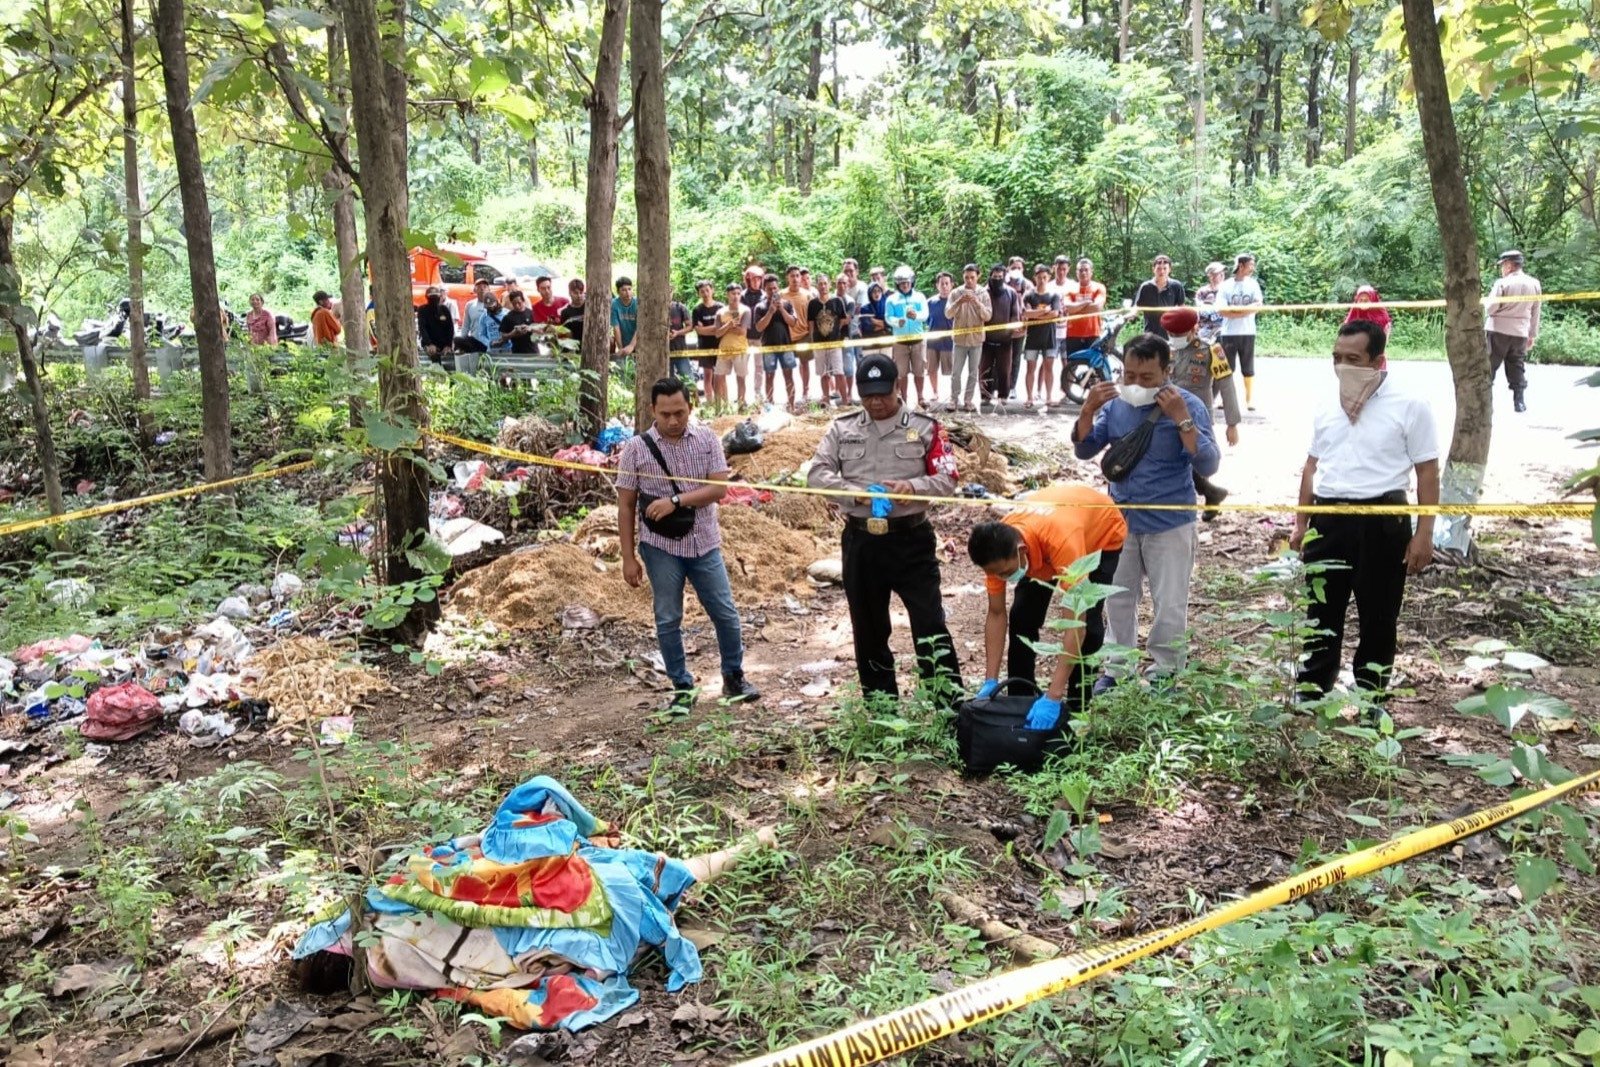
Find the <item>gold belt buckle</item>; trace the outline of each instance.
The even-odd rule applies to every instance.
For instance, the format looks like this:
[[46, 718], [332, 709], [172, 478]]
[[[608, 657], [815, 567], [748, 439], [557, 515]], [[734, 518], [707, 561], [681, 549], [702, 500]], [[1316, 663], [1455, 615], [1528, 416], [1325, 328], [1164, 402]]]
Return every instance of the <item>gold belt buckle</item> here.
[[889, 522], [887, 518], [877, 517], [869, 517], [866, 522], [866, 528], [868, 533], [875, 535], [881, 535], [887, 533], [889, 528]]

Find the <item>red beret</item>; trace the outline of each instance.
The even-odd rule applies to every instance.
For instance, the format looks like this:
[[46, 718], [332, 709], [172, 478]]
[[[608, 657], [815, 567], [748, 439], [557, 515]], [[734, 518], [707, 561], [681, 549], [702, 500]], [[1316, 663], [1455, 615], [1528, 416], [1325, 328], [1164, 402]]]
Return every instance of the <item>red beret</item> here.
[[1160, 318], [1160, 326], [1171, 335], [1184, 335], [1194, 330], [1198, 322], [1198, 314], [1193, 308], [1185, 307], [1180, 307], [1164, 312]]

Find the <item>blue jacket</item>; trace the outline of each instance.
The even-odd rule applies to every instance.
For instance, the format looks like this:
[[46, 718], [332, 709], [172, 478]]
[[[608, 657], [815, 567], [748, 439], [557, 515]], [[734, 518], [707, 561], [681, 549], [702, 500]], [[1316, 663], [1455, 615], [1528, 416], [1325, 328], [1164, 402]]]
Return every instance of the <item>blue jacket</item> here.
[[[928, 327], [931, 332], [949, 331], [952, 327], [952, 322], [946, 313], [947, 297], [937, 296], [928, 301]], [[944, 352], [953, 350], [953, 337], [940, 338], [928, 341], [929, 348], [934, 351]]]
[[496, 314], [490, 314], [486, 308], [480, 311], [470, 335], [484, 345], [485, 351], [493, 351], [503, 346], [503, 340], [499, 328], [499, 320], [504, 314], [503, 310]]
[[[927, 331], [928, 309], [926, 297], [915, 289], [907, 295], [896, 288], [887, 293], [884, 303], [884, 318], [895, 336], [915, 336]], [[910, 320], [905, 313], [909, 310], [914, 310], [917, 317]]]
[[[1117, 503], [1194, 504], [1197, 498], [1192, 474], [1213, 475], [1220, 465], [1220, 453], [1213, 434], [1210, 415], [1205, 404], [1187, 391], [1179, 389], [1198, 432], [1198, 449], [1192, 457], [1184, 448], [1175, 422], [1163, 413], [1155, 424], [1150, 448], [1124, 481], [1110, 484], [1110, 494]], [[1154, 404], [1136, 408], [1117, 397], [1097, 412], [1089, 435], [1074, 444], [1079, 459], [1091, 459], [1116, 440], [1134, 431], [1149, 416]], [[1144, 534], [1158, 533], [1197, 521], [1195, 510], [1124, 511], [1130, 532]]]

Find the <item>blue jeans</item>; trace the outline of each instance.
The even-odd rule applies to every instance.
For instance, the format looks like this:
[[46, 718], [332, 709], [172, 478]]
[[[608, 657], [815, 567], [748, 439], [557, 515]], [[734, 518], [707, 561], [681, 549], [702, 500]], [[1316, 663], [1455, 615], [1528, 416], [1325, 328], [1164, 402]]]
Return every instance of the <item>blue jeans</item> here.
[[721, 670], [724, 677], [741, 676], [743, 654], [740, 619], [734, 601], [720, 548], [693, 558], [678, 557], [644, 542], [637, 547], [653, 593], [653, 605], [658, 641], [668, 676], [678, 690], [693, 688], [694, 680], [687, 666], [681, 634], [684, 582], [692, 584], [699, 601], [714, 625], [721, 658]]
[[763, 353], [763, 368], [768, 375], [776, 372], [781, 364], [784, 369], [793, 370], [798, 366], [798, 361], [795, 353], [791, 351], [771, 351]]
[[693, 358], [684, 356], [672, 356], [670, 360], [670, 372], [672, 376], [693, 383], [695, 379], [695, 372]]

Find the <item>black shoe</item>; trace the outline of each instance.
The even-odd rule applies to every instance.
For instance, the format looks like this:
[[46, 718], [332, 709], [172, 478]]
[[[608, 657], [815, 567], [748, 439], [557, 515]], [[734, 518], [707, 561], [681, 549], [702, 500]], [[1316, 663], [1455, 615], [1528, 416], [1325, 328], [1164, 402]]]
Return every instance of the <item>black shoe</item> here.
[[744, 675], [740, 674], [736, 676], [728, 675], [723, 676], [723, 699], [730, 703], [752, 702], [759, 700], [761, 695], [758, 689], [750, 683]]
[[1527, 411], [1526, 407], [1523, 390], [1518, 390], [1513, 393], [1514, 407], [1515, 413], [1523, 413]]
[[1113, 689], [1119, 684], [1119, 679], [1109, 674], [1103, 674], [1094, 682], [1091, 693], [1092, 697], [1099, 697]]
[[1219, 513], [1216, 506], [1221, 504], [1229, 495], [1228, 490], [1217, 487], [1213, 487], [1202, 494], [1206, 503], [1209, 507], [1202, 514], [1203, 521], [1212, 522], [1218, 517]]
[[688, 715], [692, 710], [698, 697], [698, 690], [693, 687], [688, 689], [675, 689], [669, 702], [662, 708], [659, 714], [665, 717], [678, 717]]

